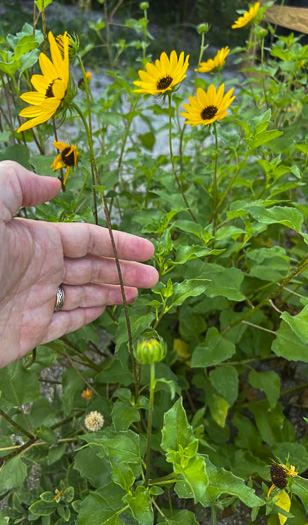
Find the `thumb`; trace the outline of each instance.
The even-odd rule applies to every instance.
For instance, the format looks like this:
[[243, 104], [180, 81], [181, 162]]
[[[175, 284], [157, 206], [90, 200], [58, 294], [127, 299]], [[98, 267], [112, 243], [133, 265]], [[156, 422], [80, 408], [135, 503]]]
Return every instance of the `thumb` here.
[[14, 214], [23, 206], [35, 206], [53, 198], [58, 194], [61, 188], [61, 184], [58, 179], [49, 177], [41, 176], [29, 171], [17, 163], [12, 161], [2, 161], [0, 164], [0, 220], [6, 222], [10, 221]]

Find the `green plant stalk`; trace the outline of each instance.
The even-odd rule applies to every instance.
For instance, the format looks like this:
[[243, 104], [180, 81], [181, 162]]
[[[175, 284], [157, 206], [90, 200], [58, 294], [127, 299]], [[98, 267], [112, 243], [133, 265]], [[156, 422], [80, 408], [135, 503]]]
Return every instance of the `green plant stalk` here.
[[45, 11], [45, 0], [42, 0], [41, 5], [42, 24], [43, 33], [44, 41], [44, 49], [46, 56], [48, 52], [47, 40], [48, 41], [46, 26]]
[[217, 185], [218, 163], [218, 142], [217, 129], [216, 122], [214, 122], [213, 125], [214, 129], [215, 143], [215, 161], [214, 165], [213, 182], [213, 231], [213, 235], [215, 235], [217, 224], [217, 213], [218, 209], [217, 204]]
[[[100, 193], [107, 226], [112, 247], [116, 264], [119, 281], [123, 303], [126, 323], [128, 336], [129, 349], [135, 386], [135, 398], [138, 399], [139, 386], [139, 382], [133, 348], [133, 343], [131, 327], [129, 316], [127, 303], [122, 274], [117, 249], [114, 238], [110, 217], [103, 190], [101, 189]], [[87, 134], [90, 154], [91, 170], [93, 174], [93, 178], [101, 188], [101, 184], [95, 160], [92, 135], [91, 106], [89, 92], [88, 83], [81, 58], [78, 56], [79, 61], [84, 79], [84, 83], [87, 95], [87, 100], [89, 120], [89, 127], [82, 112], [77, 105], [72, 104], [72, 106], [80, 116], [84, 125]]]
[[144, 13], [144, 19], [146, 20], [146, 24], [144, 28], [144, 45], [142, 49], [143, 53], [143, 61], [145, 61], [146, 57], [147, 38], [147, 30], [148, 20], [147, 15], [147, 11], [145, 8]]
[[261, 41], [261, 59], [262, 77], [262, 84], [264, 95], [265, 100], [267, 109], [269, 109], [269, 104], [266, 91], [265, 83], [264, 60], [264, 38], [262, 38]]
[[[89, 148], [93, 150], [92, 131], [92, 122], [91, 105], [89, 89], [88, 81], [82, 60], [77, 52], [77, 58], [82, 72], [84, 83], [86, 94], [87, 105], [88, 109], [89, 128], [88, 139], [90, 136], [91, 146], [89, 142]], [[99, 225], [98, 224], [98, 217], [97, 200], [95, 188], [95, 173], [93, 169], [91, 169], [92, 179], [92, 186], [93, 200], [94, 208], [95, 224]], [[92, 160], [91, 162], [91, 168], [92, 166]]]
[[10, 129], [12, 136], [12, 141], [14, 145], [15, 143], [15, 131], [12, 118], [12, 113], [11, 113], [9, 96], [7, 90], [7, 88], [4, 77], [2, 73], [2, 71], [0, 71], [0, 76], [2, 84], [4, 91], [6, 101], [7, 105], [8, 116], [7, 121], [9, 124]]
[[201, 36], [201, 40], [200, 51], [198, 61], [198, 69], [199, 69], [201, 61], [202, 61], [203, 54], [205, 49], [204, 43], [205, 39], [205, 33], [202, 33]]
[[190, 215], [194, 222], [198, 222], [197, 221], [193, 214], [189, 205], [182, 186], [176, 172], [176, 170], [173, 153], [172, 144], [172, 120], [171, 116], [172, 102], [172, 97], [171, 93], [168, 93], [169, 107], [169, 148], [172, 167], [173, 174], [183, 199]]
[[145, 486], [147, 487], [149, 483], [150, 468], [151, 456], [151, 443], [152, 427], [153, 415], [154, 403], [155, 383], [156, 385], [155, 378], [155, 363], [150, 363], [150, 388], [149, 407], [148, 416], [147, 437], [146, 460], [146, 465]]
[[113, 66], [113, 63], [111, 51], [110, 40], [110, 20], [108, 14], [108, 7], [107, 0], [104, 0], [104, 14], [106, 26], [106, 45], [109, 65], [112, 70]]

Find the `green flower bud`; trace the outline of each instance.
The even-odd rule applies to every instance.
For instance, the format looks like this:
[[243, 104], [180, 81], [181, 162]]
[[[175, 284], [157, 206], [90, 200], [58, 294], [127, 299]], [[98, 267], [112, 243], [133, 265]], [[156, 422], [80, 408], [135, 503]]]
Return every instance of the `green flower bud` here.
[[203, 34], [207, 33], [210, 29], [210, 24], [206, 23], [202, 23], [197, 26], [197, 31], [199, 34]]
[[149, 7], [149, 3], [147, 2], [141, 2], [139, 6], [141, 10], [147, 10]]
[[262, 39], [266, 37], [268, 33], [268, 30], [264, 28], [260, 27], [256, 27], [254, 31], [255, 35], [258, 37]]
[[135, 352], [135, 356], [138, 362], [142, 364], [150, 364], [161, 361], [163, 360], [166, 354], [166, 346], [163, 341], [152, 338], [148, 339], [142, 341], [137, 344], [137, 347]]

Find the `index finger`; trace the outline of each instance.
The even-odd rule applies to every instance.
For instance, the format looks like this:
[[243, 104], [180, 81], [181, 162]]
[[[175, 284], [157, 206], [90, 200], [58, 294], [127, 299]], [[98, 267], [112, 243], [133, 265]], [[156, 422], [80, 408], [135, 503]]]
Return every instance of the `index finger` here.
[[[108, 229], [100, 226], [83, 223], [53, 223], [52, 226], [56, 228], [61, 237], [64, 256], [73, 258], [78, 257], [82, 257], [88, 254], [107, 257], [114, 257], [114, 253]], [[127, 233], [113, 230], [113, 234], [118, 256], [122, 260], [145, 261], [151, 258], [154, 253], [154, 247], [152, 243], [146, 239]]]

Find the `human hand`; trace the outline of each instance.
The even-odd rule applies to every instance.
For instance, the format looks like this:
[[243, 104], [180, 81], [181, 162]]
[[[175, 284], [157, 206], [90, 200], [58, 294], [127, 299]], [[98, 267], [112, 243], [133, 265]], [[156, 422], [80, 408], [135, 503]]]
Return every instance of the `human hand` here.
[[[115, 261], [108, 230], [99, 226], [82, 223], [50, 223], [13, 217], [21, 206], [35, 206], [53, 198], [59, 193], [61, 185], [58, 179], [38, 176], [12, 161], [2, 161], [0, 165], [0, 345], [0, 368], [21, 357], [38, 345], [49, 342], [75, 330], [99, 317], [107, 305], [122, 304], [122, 298]], [[151, 242], [136, 236], [121, 232], [113, 231], [120, 261], [127, 302], [132, 302], [137, 296], [137, 287], [149, 288], [155, 285], [158, 279], [157, 271], [152, 267], [139, 263], [153, 256], [154, 248]], [[65, 300], [62, 310], [54, 313], [56, 294], [60, 284], [65, 291]]]

